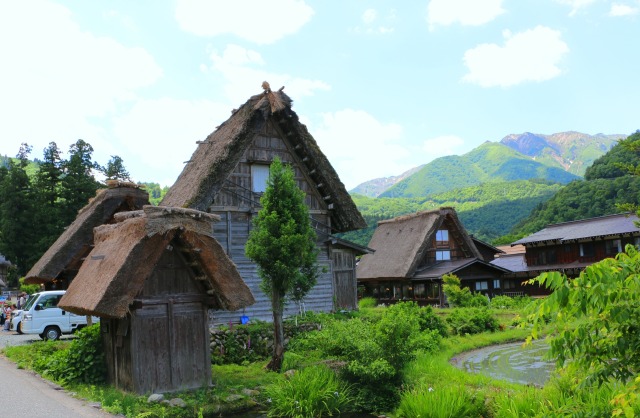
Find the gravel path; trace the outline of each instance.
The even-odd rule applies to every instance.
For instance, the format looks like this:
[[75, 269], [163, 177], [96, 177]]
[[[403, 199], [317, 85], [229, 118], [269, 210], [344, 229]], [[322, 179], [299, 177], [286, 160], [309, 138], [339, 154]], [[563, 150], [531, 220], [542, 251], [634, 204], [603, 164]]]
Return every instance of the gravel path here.
[[[103, 411], [96, 405], [89, 404], [85, 401], [73, 397], [57, 385], [42, 378], [38, 375], [30, 371], [18, 369], [15, 364], [0, 355], [0, 376], [2, 376], [2, 384], [0, 384], [0, 397], [6, 404], [8, 411], [19, 407], [19, 413], [7, 412], [7, 416], [17, 415], [38, 418], [106, 418], [114, 416]], [[41, 339], [36, 335], [20, 335], [16, 333], [2, 330], [0, 334], [0, 348], [17, 345], [28, 344]]]

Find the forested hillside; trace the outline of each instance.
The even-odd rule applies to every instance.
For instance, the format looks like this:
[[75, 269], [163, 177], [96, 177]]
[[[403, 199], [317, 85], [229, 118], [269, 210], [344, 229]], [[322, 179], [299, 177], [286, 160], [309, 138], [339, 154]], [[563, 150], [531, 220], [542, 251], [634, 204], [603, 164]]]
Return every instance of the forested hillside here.
[[520, 223], [513, 228], [511, 238], [516, 238], [533, 233], [551, 224], [570, 221], [622, 212], [618, 205], [640, 203], [640, 177], [636, 175], [631, 175], [629, 171], [632, 167], [640, 165], [640, 155], [634, 147], [640, 146], [640, 130], [626, 139], [621, 141], [606, 154], [597, 159], [585, 172], [585, 180], [575, 181], [563, 188], [554, 196], [534, 209], [530, 215]]
[[373, 198], [361, 195], [353, 195], [354, 201], [370, 227], [363, 230], [351, 232], [341, 235], [345, 238], [363, 245], [367, 245], [374, 231], [378, 221], [391, 218], [405, 214], [447, 206], [455, 207], [461, 220], [468, 232], [483, 240], [490, 241], [507, 233], [518, 222], [528, 215], [530, 211], [540, 203], [548, 199], [561, 188], [562, 184], [533, 180], [520, 180], [509, 182], [492, 182], [418, 198]]
[[503, 144], [488, 142], [461, 156], [450, 156], [438, 158], [427, 164], [416, 173], [399, 182], [380, 195], [380, 197], [417, 197], [430, 195], [490, 182], [538, 179], [561, 183], [567, 183], [579, 177], [560, 168], [542, 164], [518, 152]]

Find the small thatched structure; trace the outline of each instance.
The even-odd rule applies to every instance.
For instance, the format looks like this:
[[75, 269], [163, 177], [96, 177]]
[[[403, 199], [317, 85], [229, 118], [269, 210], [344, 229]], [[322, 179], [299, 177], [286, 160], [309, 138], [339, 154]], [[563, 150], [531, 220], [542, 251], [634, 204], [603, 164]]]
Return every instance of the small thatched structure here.
[[416, 300], [420, 302], [442, 304], [444, 300], [441, 290], [441, 277], [446, 274], [455, 274], [468, 286], [474, 287], [476, 281], [485, 282], [501, 277], [506, 270], [490, 264], [487, 259], [490, 246], [486, 245], [482, 252], [476, 247], [476, 241], [469, 236], [460, 222], [454, 209], [449, 207], [444, 207], [436, 210], [420, 212], [380, 222], [368, 246], [376, 252], [363, 256], [357, 267], [358, 283], [364, 287], [366, 295], [375, 297], [384, 302], [392, 302], [398, 300]]
[[132, 183], [116, 182], [111, 182], [109, 188], [98, 190], [96, 196], [83, 208], [79, 212], [77, 217], [43, 255], [25, 276], [25, 283], [32, 284], [44, 284], [46, 289], [66, 289], [75, 276], [86, 255], [90, 252], [93, 244], [93, 228], [105, 224], [114, 222], [114, 214], [125, 211], [139, 210], [150, 203], [148, 193]]
[[[220, 215], [221, 221], [214, 226], [214, 236], [237, 265], [241, 275], [256, 297], [256, 304], [243, 313], [253, 319], [270, 320], [273, 315], [269, 298], [261, 292], [257, 266], [245, 256], [244, 250], [253, 218], [261, 207], [260, 201], [268, 175], [270, 163], [277, 157], [293, 169], [296, 182], [306, 195], [305, 202], [309, 209], [312, 225], [318, 233], [319, 263], [326, 271], [304, 301], [306, 309], [316, 311], [357, 308], [357, 291], [355, 275], [355, 256], [370, 250], [343, 240], [338, 240], [333, 234], [363, 228], [367, 225], [342, 182], [314, 139], [292, 109], [292, 101], [282, 90], [272, 91], [265, 81], [263, 93], [254, 96], [232, 113], [230, 117], [203, 141], [199, 141], [195, 151], [182, 172], [161, 203], [167, 206], [197, 209]], [[214, 318], [216, 323], [240, 322], [240, 316], [217, 311]], [[299, 306], [287, 304], [284, 315], [298, 313]]]
[[217, 216], [189, 209], [145, 206], [143, 210], [116, 215], [116, 223], [95, 228], [94, 246], [58, 306], [73, 313], [99, 316], [106, 349], [110, 381], [118, 387], [140, 393], [173, 391], [210, 385], [211, 379], [208, 318], [208, 308], [234, 310], [254, 303], [253, 296], [220, 245], [211, 235], [211, 222], [217, 220]]

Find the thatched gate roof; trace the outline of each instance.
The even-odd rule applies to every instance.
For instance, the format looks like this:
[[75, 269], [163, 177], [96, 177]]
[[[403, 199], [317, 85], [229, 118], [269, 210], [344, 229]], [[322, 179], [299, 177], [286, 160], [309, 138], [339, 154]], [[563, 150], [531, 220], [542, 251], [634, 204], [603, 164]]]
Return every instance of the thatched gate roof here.
[[195, 278], [206, 286], [208, 296], [207, 302], [211, 308], [234, 310], [253, 304], [255, 299], [240, 276], [233, 262], [229, 259], [220, 245], [211, 235], [211, 223], [218, 216], [190, 209], [145, 206], [143, 211], [124, 213], [116, 217], [120, 222], [95, 228], [95, 246], [86, 259], [77, 275], [59, 304], [61, 308], [78, 314], [98, 316], [108, 318], [121, 318], [126, 315], [134, 299], [139, 293], [145, 282], [151, 275], [165, 250], [178, 251], [186, 258]]
[[315, 140], [299, 120], [297, 115], [291, 108], [292, 100], [281, 90], [273, 93], [266, 84], [264, 93], [253, 96], [203, 141], [201, 141], [182, 172], [161, 203], [163, 206], [186, 207], [206, 211], [222, 188], [225, 181], [233, 171], [247, 148], [251, 145], [256, 133], [261, 131], [269, 119], [295, 149], [291, 151], [297, 153], [306, 166], [306, 171], [316, 183], [324, 185], [329, 194], [327, 202], [332, 205], [332, 226], [336, 231], [341, 232], [364, 228], [366, 224], [336, 172], [318, 146]]
[[93, 228], [113, 221], [114, 214], [124, 211], [138, 210], [149, 203], [148, 193], [132, 183], [116, 183], [111, 184], [109, 188], [98, 190], [96, 196], [83, 208], [79, 212], [73, 223], [68, 227], [35, 264], [26, 275], [25, 282], [29, 284], [40, 284], [52, 281], [57, 278], [65, 270], [77, 270], [82, 262], [82, 260], [89, 252], [93, 243]]

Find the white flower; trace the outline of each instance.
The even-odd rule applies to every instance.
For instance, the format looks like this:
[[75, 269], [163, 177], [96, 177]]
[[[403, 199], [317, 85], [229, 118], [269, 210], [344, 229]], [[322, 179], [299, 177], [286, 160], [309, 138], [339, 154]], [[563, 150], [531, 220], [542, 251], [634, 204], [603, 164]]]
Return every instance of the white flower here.
[[428, 390], [428, 392], [432, 392], [435, 390], [431, 387], [429, 387]]

